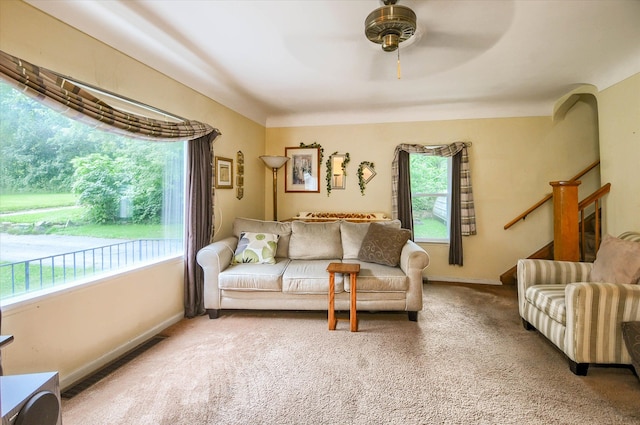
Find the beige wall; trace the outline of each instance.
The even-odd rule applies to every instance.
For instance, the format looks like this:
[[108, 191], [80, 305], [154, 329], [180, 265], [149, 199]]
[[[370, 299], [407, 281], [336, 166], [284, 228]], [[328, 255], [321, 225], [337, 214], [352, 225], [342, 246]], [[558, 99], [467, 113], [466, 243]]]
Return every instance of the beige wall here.
[[12, 304], [3, 308], [2, 333], [14, 334], [15, 341], [2, 351], [2, 358], [5, 374], [29, 373], [52, 370], [59, 370], [62, 388], [69, 385], [88, 373], [111, 361], [182, 318], [184, 314], [182, 277], [184, 270], [182, 257], [94, 281], [89, 284], [71, 286], [43, 296]]
[[[307, 127], [267, 128], [267, 154], [284, 155], [285, 148], [318, 142], [324, 149], [325, 157], [336, 151], [350, 154], [346, 190], [333, 190], [328, 198], [324, 179], [325, 165], [321, 165], [321, 193], [284, 193], [284, 170], [279, 171], [278, 206], [280, 219], [294, 216], [299, 211], [363, 212], [372, 210], [391, 214], [391, 166], [395, 146], [400, 143], [441, 144], [460, 140], [471, 141], [470, 160], [476, 210], [478, 235], [463, 238], [464, 267], [448, 266], [448, 244], [421, 244], [431, 255], [431, 263], [425, 274], [433, 280], [459, 280], [497, 284], [501, 274], [515, 264], [517, 259], [530, 254], [553, 239], [550, 203], [507, 231], [503, 226], [551, 191], [549, 181], [569, 179], [598, 158], [598, 142], [597, 115], [594, 101], [579, 101], [567, 114], [564, 120], [553, 123], [550, 117], [492, 119]], [[374, 162], [377, 174], [367, 187], [364, 196], [360, 195], [356, 173], [358, 164], [363, 161]], [[597, 172], [582, 179], [581, 193], [590, 193], [600, 184]], [[272, 198], [269, 192], [265, 204], [266, 211], [271, 211]], [[265, 181], [265, 189], [268, 193], [270, 181]]]
[[623, 232], [631, 230], [640, 231], [640, 72], [631, 77], [599, 93], [600, 127], [600, 143], [602, 167], [602, 183], [612, 183], [611, 191], [605, 200], [605, 231], [613, 235], [618, 235]]
[[[115, 277], [101, 280], [99, 284], [70, 289], [38, 302], [3, 307], [2, 332], [15, 334], [15, 341], [3, 353], [3, 364], [6, 373], [21, 373], [31, 371], [60, 370], [62, 386], [107, 361], [109, 357], [129, 348], [182, 316], [183, 260], [179, 259]], [[2, 0], [0, 4], [0, 49], [34, 63], [179, 115], [208, 123], [222, 131], [214, 146], [216, 155], [235, 159], [238, 150], [245, 152], [245, 197], [241, 200], [236, 199], [236, 190], [216, 190], [216, 225], [221, 234], [230, 233], [232, 218], [237, 215], [264, 218], [264, 165], [256, 157], [264, 151], [265, 128], [177, 82], [20, 1]]]

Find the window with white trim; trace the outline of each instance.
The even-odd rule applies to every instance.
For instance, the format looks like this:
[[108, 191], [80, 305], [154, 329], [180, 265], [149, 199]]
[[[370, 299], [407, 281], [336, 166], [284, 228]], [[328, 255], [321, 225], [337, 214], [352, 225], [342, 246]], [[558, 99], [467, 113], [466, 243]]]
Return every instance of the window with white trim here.
[[413, 216], [414, 236], [415, 240], [421, 242], [436, 242], [449, 243], [449, 231], [451, 198], [451, 169], [452, 161], [451, 157], [432, 156], [419, 153], [410, 153], [410, 168], [412, 211]]

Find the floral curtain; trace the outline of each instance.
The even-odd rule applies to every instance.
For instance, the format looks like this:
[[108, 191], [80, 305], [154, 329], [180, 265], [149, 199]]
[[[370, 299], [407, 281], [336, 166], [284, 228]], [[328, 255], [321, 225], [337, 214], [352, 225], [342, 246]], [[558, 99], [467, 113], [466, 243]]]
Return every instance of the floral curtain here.
[[475, 213], [468, 156], [467, 143], [461, 142], [456, 142], [451, 144], [432, 146], [413, 144], [401, 144], [396, 146], [392, 168], [392, 218], [402, 220], [404, 228], [413, 229], [412, 216], [411, 211], [407, 212], [407, 206], [411, 207], [410, 181], [407, 177], [408, 173], [409, 161], [401, 161], [401, 152], [414, 153], [446, 157], [453, 157], [453, 178], [451, 215], [449, 264], [463, 265], [462, 244], [461, 236], [476, 235]]

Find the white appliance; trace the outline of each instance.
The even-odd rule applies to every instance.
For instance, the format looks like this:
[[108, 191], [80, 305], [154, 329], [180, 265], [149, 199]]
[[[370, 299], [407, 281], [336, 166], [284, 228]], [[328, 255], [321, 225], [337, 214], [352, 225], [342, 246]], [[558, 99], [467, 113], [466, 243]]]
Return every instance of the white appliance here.
[[57, 372], [46, 372], [29, 374], [0, 376], [0, 390], [2, 425], [62, 425], [59, 379]]

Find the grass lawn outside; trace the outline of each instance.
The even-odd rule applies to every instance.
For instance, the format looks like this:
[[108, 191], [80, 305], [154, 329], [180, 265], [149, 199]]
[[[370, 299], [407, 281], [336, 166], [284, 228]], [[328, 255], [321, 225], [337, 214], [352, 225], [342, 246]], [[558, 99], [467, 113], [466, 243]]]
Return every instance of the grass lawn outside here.
[[416, 239], [448, 239], [449, 235], [449, 231], [448, 228], [441, 220], [433, 218], [427, 219], [422, 219], [414, 223], [414, 234]]
[[[43, 265], [41, 268], [37, 261], [29, 264], [28, 272], [29, 274], [29, 284], [27, 289], [27, 268], [24, 263], [17, 264], [12, 267], [4, 264], [0, 265], [0, 298], [19, 295], [37, 290], [50, 288], [56, 284], [61, 284], [74, 279], [74, 270], [73, 266], [64, 267], [60, 266], [53, 267]], [[87, 277], [94, 272], [87, 272]], [[84, 274], [77, 277], [84, 277]]]
[[78, 223], [82, 222], [86, 209], [80, 206], [65, 206], [58, 210], [50, 211], [40, 211], [36, 209], [20, 212], [15, 212], [10, 215], [0, 216], [0, 221], [8, 223], [19, 223], [32, 224], [42, 222], [47, 222], [55, 224], [65, 224], [69, 222]]
[[65, 266], [61, 265], [54, 266], [42, 264], [38, 261], [31, 261], [27, 270], [26, 262], [14, 263], [12, 267], [10, 263], [0, 264], [0, 299], [4, 299], [9, 297], [22, 295], [27, 293], [49, 288], [71, 282], [78, 279], [92, 276], [109, 271], [109, 268], [101, 268], [99, 264], [94, 266], [90, 264], [85, 267], [75, 267], [71, 264]]
[[76, 205], [77, 195], [70, 193], [51, 193], [47, 194], [0, 194], [0, 214], [5, 213], [28, 210], [42, 208], [52, 208], [57, 207], [72, 206]]
[[[0, 216], [0, 222], [16, 224], [23, 224], [16, 230], [6, 230], [13, 233], [39, 233], [121, 239], [146, 239], [182, 237], [182, 225], [176, 226], [167, 233], [167, 227], [160, 224], [140, 224], [126, 223], [100, 224], [87, 224], [84, 218], [86, 211], [86, 207], [76, 205], [76, 197], [72, 194], [18, 194], [16, 195], [0, 195], [0, 215], [11, 211], [12, 215]], [[35, 224], [44, 222], [49, 224], [44, 231], [34, 230]], [[55, 208], [59, 207], [62, 209], [50, 211], [38, 211], [47, 208]]]

